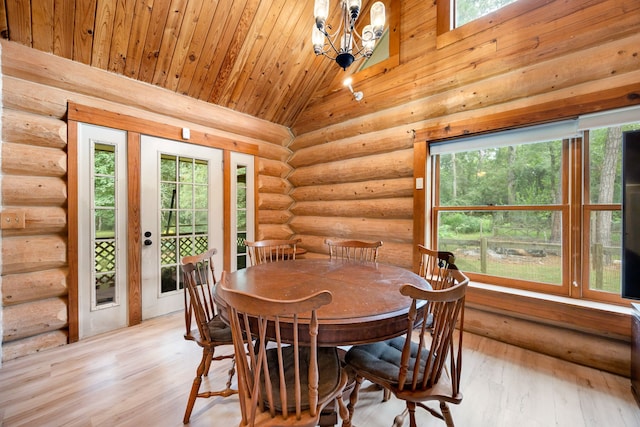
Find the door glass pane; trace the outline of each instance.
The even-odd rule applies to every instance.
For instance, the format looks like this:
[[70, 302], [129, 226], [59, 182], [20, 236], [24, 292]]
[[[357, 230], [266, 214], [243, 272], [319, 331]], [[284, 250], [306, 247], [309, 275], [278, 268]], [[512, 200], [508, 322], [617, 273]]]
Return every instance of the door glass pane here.
[[94, 181], [94, 187], [95, 205], [100, 206], [111, 207], [115, 205], [115, 176], [100, 176], [96, 174]]
[[189, 183], [193, 183], [193, 159], [188, 158], [180, 157], [179, 161], [180, 165], [180, 182]]
[[179, 209], [183, 210], [187, 210], [192, 209], [193, 205], [193, 184], [179, 184]]
[[177, 210], [163, 210], [161, 213], [161, 230], [163, 236], [176, 235], [176, 224]]
[[207, 234], [201, 234], [195, 236], [194, 245], [194, 253], [202, 253], [208, 250], [209, 249], [208, 236]]
[[[161, 231], [162, 235], [161, 256], [161, 293], [170, 293], [182, 289], [181, 277], [179, 273], [180, 260], [184, 257], [203, 252], [208, 249], [209, 215], [208, 209], [209, 203], [209, 166], [208, 161], [181, 156], [176, 160], [164, 162], [161, 177], [162, 200], [161, 205]], [[172, 156], [162, 155], [161, 157], [168, 159]], [[172, 167], [175, 173], [168, 173]]]
[[242, 166], [239, 166], [237, 172], [237, 203], [238, 209], [242, 210], [246, 209], [247, 196], [246, 191], [246, 167]]
[[247, 167], [244, 165], [238, 165], [236, 169], [236, 197], [237, 205], [236, 209], [237, 251], [237, 269], [247, 268], [247, 261], [246, 247], [244, 244], [247, 234], [247, 223], [246, 219], [247, 211]]
[[239, 233], [237, 237], [237, 269], [242, 269], [247, 267], [247, 260], [246, 247], [244, 244], [246, 237], [246, 233]]
[[179, 240], [179, 252], [183, 254], [188, 253], [186, 254], [190, 254], [194, 253], [194, 249], [195, 245], [194, 244], [195, 238], [192, 236], [189, 236], [185, 237], [181, 237]]
[[107, 304], [112, 304], [115, 300], [116, 285], [115, 278], [116, 277], [114, 272], [108, 272], [106, 273], [96, 273], [96, 305], [101, 306]]
[[115, 239], [104, 239], [95, 241], [95, 296], [96, 306], [107, 304], [111, 304], [115, 302], [116, 294], [116, 275], [115, 268], [116, 264], [115, 243]]
[[176, 172], [177, 168], [176, 164], [177, 160], [176, 156], [167, 155], [167, 154], [161, 155], [161, 181], [176, 182]]
[[178, 234], [179, 236], [186, 235], [190, 235], [193, 231], [193, 216], [194, 212], [190, 210], [189, 211], [185, 210], [180, 210], [178, 214], [179, 214], [179, 225]]
[[115, 238], [116, 232], [115, 214], [116, 210], [116, 170], [115, 166], [116, 154], [116, 146], [102, 143], [95, 143], [93, 151], [93, 200], [92, 213], [94, 250], [93, 254], [94, 266], [93, 274], [94, 280], [94, 286], [92, 290], [92, 310], [117, 303], [116, 270], [116, 253], [117, 243]]
[[208, 209], [208, 187], [204, 185], [196, 185], [194, 189], [194, 207], [197, 209]]
[[163, 237], [161, 240], [161, 264], [177, 264], [177, 246], [176, 239], [174, 238]]
[[207, 182], [208, 176], [208, 166], [207, 162], [199, 160], [195, 160], [195, 166], [194, 175], [196, 184], [201, 184], [206, 185], [208, 181]]
[[208, 211], [204, 210], [199, 211], [195, 211], [195, 222], [194, 229], [195, 233], [194, 234], [198, 235], [202, 234], [206, 235], [208, 231]]
[[161, 267], [161, 292], [164, 293], [171, 292], [177, 290], [177, 276], [176, 271], [177, 265], [171, 265], [169, 266], [165, 266]]
[[95, 236], [98, 238], [115, 238], [115, 217], [116, 211], [112, 208], [95, 208], [94, 214]]
[[161, 189], [161, 209], [175, 209], [176, 205], [176, 199], [177, 193], [176, 189], [177, 187], [175, 182], [163, 182], [160, 187]]

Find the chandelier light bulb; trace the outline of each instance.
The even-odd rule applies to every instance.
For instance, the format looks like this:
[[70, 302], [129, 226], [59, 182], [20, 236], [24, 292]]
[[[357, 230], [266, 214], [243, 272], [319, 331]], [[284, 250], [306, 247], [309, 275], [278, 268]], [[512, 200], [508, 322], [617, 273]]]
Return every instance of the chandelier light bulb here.
[[371, 25], [372, 25], [375, 36], [375, 38], [380, 38], [384, 32], [385, 16], [385, 5], [380, 1], [376, 1], [372, 6], [370, 12]]
[[361, 5], [361, 0], [349, 0], [348, 3], [348, 7], [350, 16], [352, 23], [355, 23], [358, 17], [360, 11]]
[[[329, 0], [316, 0], [314, 4], [314, 13], [316, 24], [321, 31], [324, 31], [324, 25], [329, 14]], [[319, 22], [323, 23], [322, 24], [322, 28], [320, 27]]]
[[375, 45], [375, 39], [373, 31], [373, 25], [366, 25], [363, 30], [362, 35], [362, 47], [364, 56], [369, 57], [372, 55]]
[[324, 39], [325, 37], [323, 33], [318, 27], [314, 26], [312, 30], [312, 42], [316, 55], [322, 54], [322, 51], [324, 43]]

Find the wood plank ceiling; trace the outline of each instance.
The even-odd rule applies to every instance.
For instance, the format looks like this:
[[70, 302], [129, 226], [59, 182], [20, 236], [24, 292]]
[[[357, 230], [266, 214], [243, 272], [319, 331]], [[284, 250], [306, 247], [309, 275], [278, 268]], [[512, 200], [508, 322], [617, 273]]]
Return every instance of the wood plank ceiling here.
[[[313, 0], [41, 0], [3, 0], [0, 20], [0, 30], [4, 38], [47, 52], [168, 89], [182, 94], [289, 127], [293, 126], [310, 99], [342, 70], [334, 62], [314, 56], [310, 40], [313, 18]], [[329, 22], [336, 22], [338, 1], [331, 3], [332, 16]], [[363, 11], [370, 1], [363, 0]]]

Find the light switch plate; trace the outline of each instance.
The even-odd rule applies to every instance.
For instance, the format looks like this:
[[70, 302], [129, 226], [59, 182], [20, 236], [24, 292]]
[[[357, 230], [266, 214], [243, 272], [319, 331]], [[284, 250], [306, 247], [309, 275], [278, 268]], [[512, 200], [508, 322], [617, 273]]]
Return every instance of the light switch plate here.
[[424, 187], [424, 178], [423, 178], [419, 177], [421, 178], [416, 178], [416, 189], [419, 190], [423, 189]]
[[190, 139], [190, 129], [188, 128], [182, 128], [182, 138], [185, 139]]

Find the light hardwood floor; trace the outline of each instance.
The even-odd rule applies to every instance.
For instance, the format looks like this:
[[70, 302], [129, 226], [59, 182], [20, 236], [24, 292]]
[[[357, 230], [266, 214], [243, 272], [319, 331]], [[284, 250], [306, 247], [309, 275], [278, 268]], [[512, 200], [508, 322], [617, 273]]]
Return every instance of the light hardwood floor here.
[[[4, 363], [0, 371], [0, 426], [180, 426], [188, 393], [202, 351], [193, 343], [183, 340], [183, 317], [181, 312], [147, 321], [140, 325]], [[628, 379], [566, 362], [474, 335], [466, 334], [462, 384], [464, 399], [461, 405], [451, 407], [457, 427], [521, 427], [640, 426], [640, 411], [632, 396]], [[381, 404], [381, 391], [364, 390], [356, 410], [353, 424], [359, 427], [391, 426], [395, 415], [402, 411], [404, 404], [396, 399]], [[237, 395], [226, 399], [214, 398], [197, 400], [191, 419], [192, 426], [236, 426], [239, 420]], [[229, 364], [225, 361], [213, 366], [209, 377], [210, 381], [224, 381]], [[442, 422], [422, 412], [417, 412], [420, 426], [445, 426]]]

